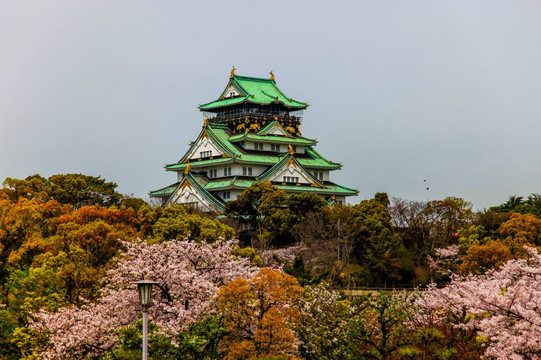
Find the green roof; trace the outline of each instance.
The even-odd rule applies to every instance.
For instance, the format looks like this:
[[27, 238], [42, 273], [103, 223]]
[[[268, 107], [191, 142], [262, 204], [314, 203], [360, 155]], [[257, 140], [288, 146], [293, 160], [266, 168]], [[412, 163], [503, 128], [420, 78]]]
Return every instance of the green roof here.
[[[236, 162], [239, 163], [267, 165], [273, 166], [282, 159], [279, 155], [261, 155], [243, 154], [233, 158], [221, 158], [209, 159], [198, 161], [194, 161], [190, 162], [191, 168], [196, 169], [203, 167], [207, 167], [210, 165], [216, 165]], [[303, 167], [326, 169], [339, 169], [342, 165], [327, 160], [323, 158], [295, 158]], [[183, 171], [186, 167], [188, 163], [177, 163], [164, 166], [167, 171]]]
[[[206, 124], [198, 138], [205, 132], [221, 149], [225, 153], [231, 157], [216, 157], [213, 159], [208, 159], [197, 161], [192, 160], [190, 163], [193, 169], [205, 166], [222, 164], [234, 162], [245, 163], [254, 163], [272, 166], [281, 160], [283, 154], [275, 153], [270, 153], [267, 155], [247, 153], [242, 151], [231, 143], [230, 139], [238, 135], [232, 137], [227, 125], [219, 124]], [[307, 157], [296, 157], [296, 159], [302, 166], [306, 167], [326, 169], [338, 169], [342, 165], [327, 160], [314, 150], [312, 146], [306, 146], [305, 150]], [[190, 152], [189, 150], [180, 161], [174, 164], [169, 164], [165, 166], [166, 170], [171, 171], [183, 171], [187, 165], [186, 157]], [[275, 138], [280, 138], [271, 135], [264, 137]], [[290, 142], [297, 138], [287, 138]], [[304, 141], [309, 141], [310, 139], [304, 138], [300, 138]], [[254, 134], [251, 136], [258, 136]]]
[[224, 189], [239, 188], [243, 189], [250, 186], [254, 183], [254, 180], [246, 179], [239, 179], [237, 176], [232, 179], [222, 180], [210, 181], [205, 185], [205, 189], [209, 191], [216, 191]]
[[271, 79], [258, 78], [234, 75], [230, 80], [226, 87], [226, 91], [231, 86], [235, 87], [241, 95], [233, 98], [225, 98], [225, 90], [218, 100], [205, 104], [199, 106], [199, 109], [204, 111], [209, 110], [213, 110], [224, 107], [245, 103], [249, 103], [263, 105], [269, 105], [273, 103], [278, 103], [293, 109], [305, 109], [309, 104], [297, 101], [287, 97], [276, 85], [275, 81]]
[[332, 183], [325, 183], [324, 187], [306, 186], [286, 185], [282, 185], [277, 183], [273, 183], [277, 188], [292, 192], [309, 192], [322, 194], [337, 195], [358, 195], [358, 190], [345, 187]]
[[179, 184], [178, 182], [176, 183], [160, 189], [152, 191], [149, 192], [149, 196], [154, 197], [167, 197], [171, 196], [174, 191], [175, 191]]

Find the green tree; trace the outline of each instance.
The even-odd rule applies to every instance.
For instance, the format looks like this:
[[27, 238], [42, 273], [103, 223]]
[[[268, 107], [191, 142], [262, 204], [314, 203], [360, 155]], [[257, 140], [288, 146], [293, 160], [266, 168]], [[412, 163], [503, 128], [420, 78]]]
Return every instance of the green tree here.
[[352, 325], [351, 336], [354, 347], [355, 358], [359, 359], [377, 359], [388, 360], [395, 359], [407, 346], [411, 345], [412, 341], [408, 324], [413, 318], [413, 313], [411, 305], [406, 296], [392, 296], [388, 293], [382, 292], [377, 295], [375, 299], [367, 298], [359, 305], [355, 319]]
[[124, 197], [116, 191], [117, 184], [98, 177], [80, 174], [62, 174], [54, 175], [46, 179], [37, 174], [28, 177], [22, 180], [11, 178], [6, 178], [4, 182], [2, 192], [8, 196], [12, 201], [16, 201], [21, 197], [29, 199], [40, 199], [44, 201], [53, 200], [57, 201], [62, 205], [68, 204], [77, 209], [83, 206], [97, 205], [106, 206], [119, 205]]
[[531, 194], [525, 199], [521, 196], [514, 195], [510, 196], [507, 202], [498, 206], [490, 208], [490, 210], [499, 213], [503, 213], [510, 212], [524, 214], [532, 214], [538, 217], [541, 217], [541, 194]]
[[364, 285], [375, 286], [386, 286], [400, 281], [402, 277], [401, 273], [405, 264], [400, 260], [405, 254], [405, 250], [400, 236], [394, 229], [391, 222], [391, 216], [386, 206], [376, 199], [362, 201], [358, 204], [353, 206], [354, 219], [361, 227], [361, 231], [355, 241], [354, 253], [357, 262], [361, 268], [357, 275], [359, 279]]
[[180, 205], [172, 205], [164, 208], [158, 207], [153, 208], [147, 207], [142, 208], [139, 214], [139, 224], [142, 234], [151, 242], [162, 242], [167, 240], [188, 238], [199, 242], [204, 241], [213, 242], [220, 238], [231, 239], [235, 233], [232, 228], [214, 219], [199, 214], [190, 209]]

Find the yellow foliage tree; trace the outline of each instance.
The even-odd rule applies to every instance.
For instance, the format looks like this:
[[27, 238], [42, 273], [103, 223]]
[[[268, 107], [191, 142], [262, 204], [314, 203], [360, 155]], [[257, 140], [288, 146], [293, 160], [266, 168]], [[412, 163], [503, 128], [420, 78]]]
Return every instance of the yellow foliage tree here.
[[510, 250], [513, 255], [518, 256], [526, 256], [527, 254], [523, 246], [541, 246], [541, 220], [531, 214], [523, 214], [513, 213], [508, 221], [501, 224], [498, 231], [502, 239], [502, 241]]
[[282, 356], [290, 359], [295, 351], [295, 339], [291, 327], [299, 321], [300, 317], [298, 308], [294, 304], [302, 297], [302, 289], [294, 277], [264, 267], [252, 280], [238, 278], [219, 290], [217, 298], [217, 306], [220, 312], [224, 317], [224, 324], [229, 332], [228, 336], [224, 339], [226, 359], [247, 360], [267, 356]]

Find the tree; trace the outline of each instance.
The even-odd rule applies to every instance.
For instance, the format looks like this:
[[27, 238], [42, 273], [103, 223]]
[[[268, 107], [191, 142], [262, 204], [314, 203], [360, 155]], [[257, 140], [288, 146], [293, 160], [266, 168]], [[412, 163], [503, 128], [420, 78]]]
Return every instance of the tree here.
[[527, 214], [523, 215], [515, 213], [511, 215], [508, 221], [501, 224], [498, 231], [502, 239], [502, 241], [510, 250], [513, 255], [518, 256], [523, 256], [527, 254], [524, 250], [524, 246], [537, 246], [541, 245], [541, 221], [531, 214]]
[[411, 344], [411, 340], [408, 335], [412, 329], [407, 328], [413, 315], [411, 309], [411, 303], [405, 295], [400, 296], [396, 295], [392, 295], [382, 292], [374, 299], [367, 298], [360, 306], [359, 313], [356, 317], [352, 327], [352, 335], [355, 348], [354, 352], [358, 358], [367, 358], [387, 360], [393, 359], [402, 349]]
[[40, 248], [44, 239], [52, 233], [52, 228], [56, 220], [66, 209], [60, 206], [58, 202], [54, 201], [43, 202], [38, 199], [30, 200], [21, 198], [14, 202], [4, 198], [0, 203], [0, 286], [3, 291], [3, 303], [7, 304], [7, 295], [5, 284], [9, 277], [9, 273], [14, 269], [19, 269], [30, 266], [33, 261], [35, 255], [41, 253]]
[[329, 281], [334, 284], [349, 283], [350, 279], [349, 273], [352, 260], [352, 255], [355, 242], [362, 230], [361, 224], [355, 220], [354, 211], [351, 206], [334, 205], [330, 207], [325, 207], [321, 213], [314, 213], [303, 223], [295, 229], [296, 235], [300, 240], [304, 248], [303, 255], [307, 262], [314, 271], [316, 276], [320, 275], [325, 272], [329, 273]]
[[191, 324], [204, 317], [207, 312], [211, 310], [211, 300], [220, 287], [239, 277], [251, 278], [256, 270], [248, 264], [248, 259], [235, 257], [231, 255], [235, 242], [218, 241], [213, 244], [172, 240], [161, 244], [148, 245], [144, 242], [136, 243], [124, 242], [125, 249], [119, 257], [118, 265], [109, 271], [104, 279], [106, 285], [101, 291], [102, 296], [96, 302], [84, 304], [80, 307], [65, 307], [56, 312], [43, 311], [34, 314], [35, 320], [29, 328], [37, 334], [44, 333], [48, 338], [48, 343], [42, 348], [34, 350], [51, 359], [62, 359], [68, 356], [79, 358], [86, 356], [94, 356], [113, 352], [119, 345], [118, 330], [134, 324], [140, 311], [140, 305], [136, 289], [130, 282], [141, 278], [142, 273], [145, 277], [160, 282], [171, 297], [161, 297], [154, 295], [154, 303], [150, 310], [150, 317], [164, 335], [172, 339]]
[[117, 184], [105, 180], [97, 177], [80, 174], [62, 174], [54, 175], [46, 179], [37, 174], [28, 177], [23, 180], [8, 178], [3, 182], [3, 187], [2, 192], [15, 202], [22, 197], [29, 199], [40, 199], [45, 202], [49, 200], [56, 200], [62, 205], [68, 204], [77, 209], [83, 206], [97, 205], [106, 206], [119, 205], [123, 198], [123, 196], [115, 191]]
[[300, 320], [295, 328], [295, 332], [299, 342], [299, 351], [302, 357], [308, 360], [329, 360], [340, 359], [345, 360], [354, 359], [353, 350], [353, 343], [351, 335], [351, 327], [355, 313], [355, 308], [347, 301], [341, 301], [339, 298], [339, 293], [330, 291], [325, 285], [321, 284], [314, 287], [308, 287], [305, 296], [299, 304], [300, 314]]
[[541, 195], [533, 193], [528, 196], [526, 200], [522, 196], [518, 196], [514, 195], [510, 196], [507, 202], [498, 206], [490, 208], [490, 210], [498, 213], [502, 213], [511, 212], [523, 214], [532, 214], [538, 217], [541, 217]]
[[249, 223], [260, 232], [260, 228], [261, 222], [264, 218], [269, 216], [277, 210], [286, 206], [287, 195], [284, 191], [277, 188], [268, 182], [257, 183], [245, 189], [241, 194], [237, 200], [226, 203], [225, 214], [245, 223]]
[[428, 203], [421, 215], [424, 219], [424, 223], [429, 226], [429, 231], [430, 251], [437, 247], [444, 247], [456, 243], [456, 235], [459, 229], [469, 225], [473, 221], [474, 215], [472, 208], [472, 204], [461, 198], [453, 197], [448, 197], [443, 200], [435, 200]]
[[497, 359], [539, 359], [541, 355], [541, 312], [538, 305], [541, 301], [541, 256], [535, 248], [527, 248], [528, 258], [509, 261], [498, 270], [492, 270], [483, 275], [470, 275], [462, 278], [457, 276], [447, 287], [441, 289], [433, 288], [425, 293], [422, 300], [432, 317], [436, 316], [446, 309], [459, 317], [464, 313], [466, 320], [457, 326], [478, 331], [478, 335], [486, 344], [485, 356]]
[[498, 268], [512, 258], [509, 248], [504, 245], [501, 242], [490, 240], [484, 245], [475, 245], [470, 247], [463, 259], [460, 269], [460, 274], [474, 274], [478, 275], [483, 274], [489, 270]]
[[322, 211], [328, 204], [321, 196], [311, 193], [293, 193], [287, 198], [288, 207], [292, 212], [302, 220], [303, 218], [312, 213], [318, 213]]
[[167, 240], [188, 238], [198, 242], [204, 241], [213, 242], [221, 238], [231, 239], [235, 233], [232, 228], [223, 224], [217, 220], [199, 214], [181, 205], [172, 205], [163, 208], [159, 207], [154, 208], [146, 207], [141, 210], [139, 214], [142, 231], [142, 236], [146, 236], [149, 241], [154, 242], [162, 242]]
[[391, 222], [391, 216], [386, 207], [379, 201], [375, 199], [370, 200], [363, 200], [359, 204], [352, 206], [353, 211], [354, 221], [361, 226], [361, 230], [355, 241], [354, 250], [355, 257], [361, 268], [357, 276], [363, 285], [374, 286], [386, 286], [390, 283], [395, 283], [401, 280], [401, 272], [404, 266], [400, 259], [405, 251], [400, 236], [395, 232]]
[[224, 338], [226, 349], [226, 359], [251, 359], [255, 357], [270, 356], [292, 356], [295, 350], [295, 338], [291, 328], [298, 322], [299, 316], [298, 309], [293, 305], [301, 298], [302, 290], [294, 277], [264, 267], [250, 281], [240, 277], [219, 290], [217, 298], [218, 311], [224, 316], [224, 324], [230, 333]]

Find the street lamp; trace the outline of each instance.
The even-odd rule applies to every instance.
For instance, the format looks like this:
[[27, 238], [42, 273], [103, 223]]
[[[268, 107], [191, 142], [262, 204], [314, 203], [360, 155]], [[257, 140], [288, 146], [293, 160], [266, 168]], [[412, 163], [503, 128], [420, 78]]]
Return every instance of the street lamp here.
[[140, 302], [141, 300], [143, 319], [143, 349], [142, 360], [148, 360], [148, 309], [151, 303], [151, 294], [153, 285], [159, 285], [159, 283], [154, 281], [144, 279], [144, 276], [142, 276], [142, 280], [131, 283], [138, 285], [139, 294]]

